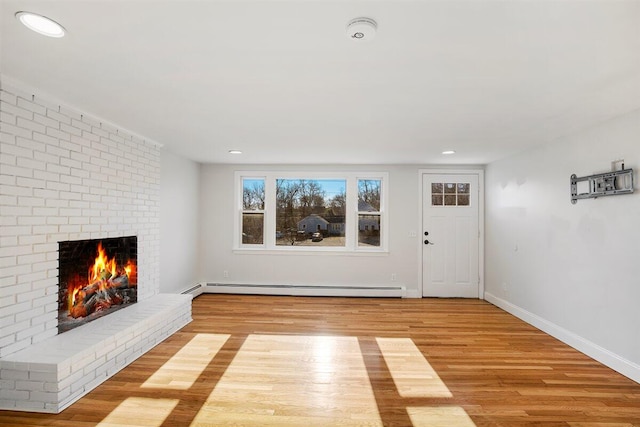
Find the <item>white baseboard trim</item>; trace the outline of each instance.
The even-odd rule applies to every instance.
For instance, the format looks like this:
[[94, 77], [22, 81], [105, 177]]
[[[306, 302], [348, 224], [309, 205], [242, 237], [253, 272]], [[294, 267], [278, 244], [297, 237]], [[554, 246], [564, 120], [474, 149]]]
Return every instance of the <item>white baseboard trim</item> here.
[[518, 306], [511, 303], [488, 292], [485, 292], [485, 300], [491, 303], [526, 322], [590, 357], [605, 365], [636, 382], [640, 383], [640, 365], [626, 359], [580, 336]]
[[267, 295], [296, 296], [334, 296], [357, 297], [406, 297], [406, 290], [404, 285], [382, 286], [342, 286], [320, 285], [278, 285], [244, 284], [206, 283], [203, 287], [203, 292], [208, 293], [262, 294]]

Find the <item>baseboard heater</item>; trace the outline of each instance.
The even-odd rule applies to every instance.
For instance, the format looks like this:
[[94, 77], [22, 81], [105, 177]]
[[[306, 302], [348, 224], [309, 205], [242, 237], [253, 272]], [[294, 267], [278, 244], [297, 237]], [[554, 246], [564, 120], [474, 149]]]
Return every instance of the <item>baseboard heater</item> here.
[[405, 287], [401, 285], [387, 286], [339, 286], [305, 285], [281, 284], [275, 285], [208, 283], [207, 282], [205, 292], [216, 293], [231, 293], [254, 294], [305, 296], [343, 296], [366, 297], [405, 297], [406, 291]]
[[190, 294], [199, 289], [202, 288], [202, 284], [198, 284], [182, 292], [182, 294]]

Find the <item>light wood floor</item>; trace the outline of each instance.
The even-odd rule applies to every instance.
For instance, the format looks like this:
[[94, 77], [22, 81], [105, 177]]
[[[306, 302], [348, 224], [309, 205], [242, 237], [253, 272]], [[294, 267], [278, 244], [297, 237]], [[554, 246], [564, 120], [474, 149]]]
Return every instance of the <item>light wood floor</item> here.
[[640, 426], [640, 385], [598, 363], [486, 302], [475, 300], [445, 299], [372, 299], [202, 295], [193, 302], [194, 321], [59, 415], [49, 415], [0, 411], [0, 425], [81, 427], [88, 426], [181, 426], [204, 427], [227, 425], [269, 426], [505, 426], [546, 426], [601, 427]]

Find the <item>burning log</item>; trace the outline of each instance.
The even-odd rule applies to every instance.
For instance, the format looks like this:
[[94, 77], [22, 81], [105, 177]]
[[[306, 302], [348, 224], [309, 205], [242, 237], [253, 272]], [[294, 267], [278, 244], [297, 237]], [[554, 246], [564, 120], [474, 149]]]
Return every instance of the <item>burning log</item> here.
[[106, 280], [99, 280], [86, 286], [82, 288], [81, 293], [84, 294], [84, 298], [85, 302], [93, 295], [103, 290], [114, 288], [119, 289], [126, 289], [130, 287], [130, 283], [126, 275], [122, 275]]
[[101, 283], [103, 282], [99, 281], [98, 281], [84, 287], [81, 291], [84, 295], [84, 297], [85, 301], [89, 299], [94, 294], [99, 291]]
[[69, 309], [70, 314], [74, 318], [85, 317], [89, 314], [93, 312], [95, 307], [97, 303], [97, 299], [96, 295], [92, 295], [86, 302], [83, 300], [79, 300], [78, 303]]
[[126, 299], [122, 292], [127, 290], [129, 286], [128, 280], [119, 280], [119, 286], [113, 286], [117, 283], [110, 282], [104, 283], [95, 283], [86, 287], [79, 291], [75, 304], [69, 310], [70, 315], [75, 318], [81, 317], [85, 317], [91, 313], [107, 309], [112, 306], [122, 304]]
[[130, 287], [129, 279], [128, 278], [126, 274], [115, 277], [111, 280], [110, 281], [113, 285], [115, 287], [119, 289], [125, 289]]

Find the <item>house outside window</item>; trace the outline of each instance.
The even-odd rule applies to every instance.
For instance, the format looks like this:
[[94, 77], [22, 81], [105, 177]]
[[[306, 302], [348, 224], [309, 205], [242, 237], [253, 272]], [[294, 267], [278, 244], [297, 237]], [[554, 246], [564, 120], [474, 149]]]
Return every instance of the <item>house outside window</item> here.
[[234, 248], [238, 250], [323, 251], [382, 252], [387, 251], [385, 203], [387, 197], [385, 191], [388, 178], [386, 173], [316, 173], [271, 172], [236, 172], [236, 180], [240, 188], [235, 194], [242, 194], [236, 230], [237, 239]]
[[334, 229], [329, 225], [333, 222], [345, 222], [345, 198], [347, 183], [345, 179], [284, 178], [275, 178], [275, 197], [276, 207], [275, 211], [276, 231], [281, 231], [277, 235], [275, 242], [276, 246], [298, 246], [345, 247], [345, 237], [343, 229]]

